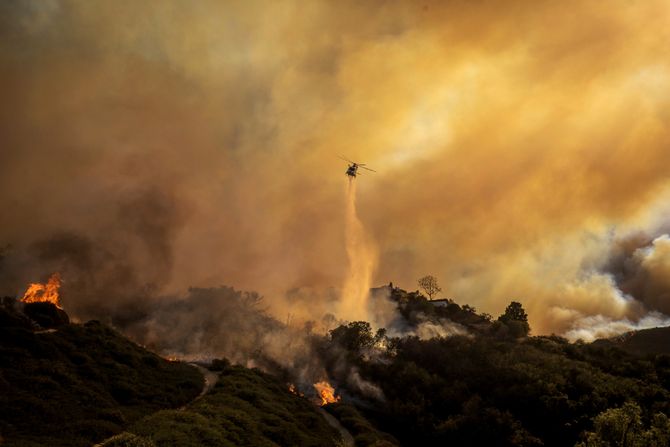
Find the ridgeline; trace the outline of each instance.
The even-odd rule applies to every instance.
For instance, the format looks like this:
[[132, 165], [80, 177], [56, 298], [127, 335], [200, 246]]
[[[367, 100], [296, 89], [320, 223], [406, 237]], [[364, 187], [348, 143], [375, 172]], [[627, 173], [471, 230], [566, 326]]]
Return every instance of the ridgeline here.
[[[324, 336], [305, 328], [304, 342], [310, 345], [315, 357], [343, 399], [323, 407], [348, 431], [357, 446], [432, 445], [573, 446], [638, 445], [667, 446], [670, 438], [670, 378], [669, 331], [662, 329], [640, 332], [590, 344], [569, 342], [558, 336], [533, 336], [522, 304], [513, 301], [497, 319], [450, 300], [429, 301], [419, 293], [388, 287], [373, 289], [373, 297], [389, 299], [398, 314], [388, 329], [375, 330], [364, 320], [340, 325]], [[202, 374], [190, 365], [166, 360], [131, 342], [100, 322], [73, 324], [53, 307], [22, 307], [6, 300], [0, 311], [0, 434], [6, 446], [82, 446], [102, 442], [105, 447], [136, 446], [342, 446], [341, 434], [329, 424], [311, 400], [289, 392], [290, 370], [266, 367], [272, 374], [216, 360], [209, 367], [220, 375], [215, 387], [201, 398], [195, 399], [203, 388]]]

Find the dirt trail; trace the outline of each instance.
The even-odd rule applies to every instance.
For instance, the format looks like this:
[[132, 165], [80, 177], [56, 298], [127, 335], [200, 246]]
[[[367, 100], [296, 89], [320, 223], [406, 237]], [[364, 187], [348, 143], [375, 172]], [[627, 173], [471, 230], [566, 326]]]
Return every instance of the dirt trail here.
[[200, 394], [194, 399], [185, 406], [187, 406], [191, 404], [201, 398], [210, 391], [219, 380], [219, 374], [211, 371], [206, 368], [194, 363], [190, 363], [188, 364], [196, 368], [203, 374], [204, 378], [204, 385], [202, 390]]
[[[191, 401], [178, 410], [183, 410], [207, 394], [219, 380], [219, 374], [211, 371], [195, 363], [190, 363], [188, 364], [198, 369], [203, 374], [204, 380], [203, 388], [200, 394]], [[323, 409], [318, 407], [317, 410], [323, 416], [327, 423], [337, 430], [341, 434], [343, 447], [355, 447], [355, 442], [353, 437], [349, 431], [341, 425], [339, 421], [332, 415]], [[104, 445], [111, 437], [100, 443], [93, 446], [95, 447], [104, 447]]]
[[355, 447], [355, 442], [353, 437], [349, 431], [341, 425], [341, 423], [332, 415], [323, 409], [318, 407], [318, 410], [322, 415], [328, 423], [328, 424], [339, 431], [342, 437], [343, 445], [345, 447]]
[[[338, 430], [342, 436], [343, 447], [355, 447], [355, 442], [353, 437], [347, 429], [343, 427], [339, 421], [332, 415], [323, 409], [321, 408], [317, 408], [329, 425]], [[203, 375], [205, 380], [203, 388], [200, 394], [188, 404], [181, 408], [182, 409], [195, 402], [201, 398], [209, 392], [219, 380], [219, 374], [211, 371], [195, 363], [189, 363], [189, 365], [196, 367]]]
[[[339, 421], [332, 415], [320, 407], [317, 409], [327, 422], [327, 423], [340, 432], [342, 439], [342, 447], [355, 447], [355, 442], [353, 437], [347, 429], [343, 427]], [[196, 367], [203, 374], [205, 381], [203, 388], [199, 396], [198, 396], [188, 404], [181, 408], [182, 409], [195, 402], [201, 398], [209, 392], [219, 380], [219, 374], [211, 371], [195, 363], [189, 363], [189, 365]]]
[[[199, 365], [192, 363], [188, 364], [196, 368], [203, 374], [204, 380], [203, 388], [199, 395], [185, 405], [179, 408], [179, 410], [184, 410], [188, 406], [192, 404], [201, 398], [209, 392], [219, 380], [219, 375]], [[100, 443], [94, 445], [93, 447], [104, 447], [105, 443], [116, 436], [116, 435], [106, 439]]]

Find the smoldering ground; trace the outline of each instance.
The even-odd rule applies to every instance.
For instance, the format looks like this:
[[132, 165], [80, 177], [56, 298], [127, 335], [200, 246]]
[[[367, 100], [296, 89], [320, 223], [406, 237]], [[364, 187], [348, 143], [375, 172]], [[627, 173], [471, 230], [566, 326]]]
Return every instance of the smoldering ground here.
[[[23, 283], [46, 277], [59, 258], [40, 255], [40, 243], [66, 238], [97, 268], [63, 267], [88, 273], [63, 272], [65, 304], [84, 318], [116, 314], [160, 296], [186, 296], [189, 285], [206, 288], [223, 284], [261, 292], [270, 311], [282, 321], [288, 313], [319, 319], [325, 306], [319, 302], [287, 309], [286, 289], [315, 290], [316, 302], [328, 287], [342, 287], [348, 271], [343, 167], [336, 154], [367, 163], [378, 171], [358, 182], [358, 213], [379, 254], [372, 284], [393, 282], [412, 290], [417, 278], [431, 272], [441, 280], [446, 296], [497, 316], [512, 299], [525, 303], [534, 333], [567, 332], [594, 318], [635, 323], [649, 312], [667, 310], [664, 285], [645, 286], [651, 272], [623, 285], [605, 266], [615, 240], [637, 229], [659, 238], [658, 221], [667, 218], [670, 97], [668, 6], [663, 0], [642, 3], [617, 2], [604, 9], [599, 2], [344, 2], [219, 2], [142, 4], [129, 1], [100, 2], [24, 0], [0, 4], [0, 83], [3, 99], [0, 110], [0, 245], [10, 244], [4, 263], [24, 266], [2, 274], [5, 293], [19, 294]], [[665, 251], [656, 248], [642, 270], [657, 272], [664, 267]], [[157, 209], [132, 201], [146, 194], [162, 195]]]

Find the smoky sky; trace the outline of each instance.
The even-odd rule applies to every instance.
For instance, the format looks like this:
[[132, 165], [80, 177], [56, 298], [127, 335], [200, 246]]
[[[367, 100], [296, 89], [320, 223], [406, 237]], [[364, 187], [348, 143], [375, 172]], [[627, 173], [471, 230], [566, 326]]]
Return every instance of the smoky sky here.
[[[0, 4], [0, 246], [10, 245], [13, 256], [31, 259], [40, 243], [64, 236], [91, 244], [91, 283], [151, 285], [162, 293], [226, 284], [238, 289], [259, 291], [271, 304], [289, 289], [341, 287], [348, 267], [344, 239], [346, 165], [338, 155], [368, 164], [377, 171], [358, 177], [358, 213], [379, 254], [373, 282], [415, 289], [418, 277], [431, 273], [439, 279], [445, 295], [496, 315], [513, 299], [524, 302], [536, 333], [568, 330], [573, 320], [596, 315], [614, 319], [639, 317], [651, 309], [669, 309], [662, 289], [623, 287], [610, 269], [613, 244], [640, 230], [654, 240], [663, 235], [670, 164], [670, 7], [664, 0], [643, 2], [551, 1], [177, 2], [14, 0]], [[33, 281], [49, 273], [46, 263], [14, 275], [13, 282]]]

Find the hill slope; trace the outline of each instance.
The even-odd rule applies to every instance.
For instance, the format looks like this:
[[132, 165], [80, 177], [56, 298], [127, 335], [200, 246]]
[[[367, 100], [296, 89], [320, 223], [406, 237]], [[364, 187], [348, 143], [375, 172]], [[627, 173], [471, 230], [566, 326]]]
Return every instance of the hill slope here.
[[[670, 355], [643, 357], [629, 354], [609, 341], [606, 345], [574, 343], [557, 336], [516, 336], [501, 318], [495, 321], [475, 313], [470, 307], [453, 305], [431, 309], [434, 304], [421, 297], [399, 292], [398, 308], [403, 319], [393, 324], [408, 329], [408, 335], [390, 337], [374, 332], [367, 322], [355, 322], [335, 328], [319, 347], [328, 375], [341, 392], [356, 398], [356, 408], [374, 428], [390, 434], [403, 445], [443, 445], [558, 446], [575, 445], [583, 440], [592, 446], [597, 438], [604, 445], [623, 434], [640, 445], [668, 445], [650, 443], [650, 439], [670, 438]], [[449, 329], [457, 320], [462, 335], [423, 337], [416, 329], [427, 322]]]
[[134, 424], [128, 432], [106, 443], [104, 447], [131, 446], [183, 447], [208, 445], [217, 446], [335, 446], [340, 438], [339, 433], [328, 424], [312, 403], [289, 392], [285, 383], [273, 376], [254, 369], [249, 369], [239, 366], [230, 366], [223, 369], [219, 380], [212, 391], [183, 410], [167, 410], [158, 412]]
[[[94, 320], [82, 325], [58, 322], [58, 329], [36, 330], [35, 321], [10, 306], [0, 306], [0, 443], [9, 446], [87, 446], [104, 440], [104, 446], [195, 446], [206, 445], [229, 446], [336, 446], [342, 436], [330, 426], [312, 403], [291, 393], [281, 379], [258, 370], [229, 365], [227, 361], [217, 361], [220, 377], [214, 388], [201, 398], [194, 400], [203, 388], [203, 375], [195, 367], [179, 362], [170, 362], [133, 343], [105, 325]], [[46, 309], [47, 314], [56, 314], [55, 309]]]
[[67, 324], [54, 331], [33, 331], [29, 321], [24, 316], [7, 308], [0, 307], [0, 435], [7, 446], [17, 445], [84, 446], [103, 439], [122, 430], [140, 417], [163, 408], [173, 408], [183, 405], [199, 394], [203, 384], [202, 375], [189, 365], [167, 361], [135, 344], [98, 322], [92, 321], [83, 325]]
[[670, 327], [658, 327], [654, 328], [629, 332], [609, 339], [602, 340], [598, 340], [593, 344], [609, 345], [613, 345], [632, 354], [641, 355], [649, 355], [670, 354]]

